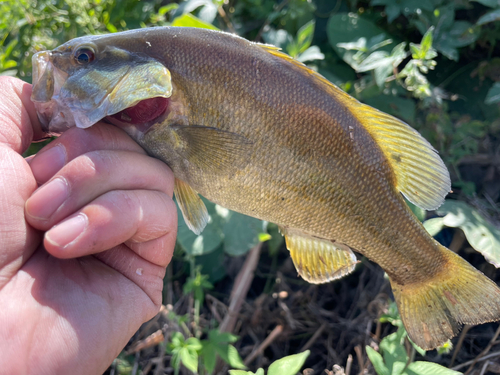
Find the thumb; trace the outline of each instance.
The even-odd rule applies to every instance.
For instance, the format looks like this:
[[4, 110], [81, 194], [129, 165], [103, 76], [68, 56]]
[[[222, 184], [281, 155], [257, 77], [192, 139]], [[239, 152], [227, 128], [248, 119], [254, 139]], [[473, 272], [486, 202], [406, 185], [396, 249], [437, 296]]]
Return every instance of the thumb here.
[[30, 84], [26, 83], [19, 79], [5, 76], [0, 76], [0, 91], [2, 94], [2, 99], [0, 102], [0, 144], [3, 144], [20, 154], [24, 152], [34, 140], [38, 140], [42, 139], [46, 136], [41, 129], [41, 125], [38, 119], [34, 105], [30, 99], [32, 89]]

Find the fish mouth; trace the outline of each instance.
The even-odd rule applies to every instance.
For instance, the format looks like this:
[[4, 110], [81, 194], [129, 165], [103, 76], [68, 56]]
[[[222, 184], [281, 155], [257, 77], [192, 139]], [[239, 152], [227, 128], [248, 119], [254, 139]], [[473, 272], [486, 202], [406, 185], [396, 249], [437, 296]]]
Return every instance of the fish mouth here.
[[[148, 56], [131, 55], [130, 59], [119, 59], [124, 52], [111, 49], [108, 54], [116, 52], [116, 56], [101, 61], [96, 59], [91, 66], [82, 67], [71, 63], [72, 53], [59, 50], [38, 52], [33, 57], [33, 86], [32, 97], [43, 131], [50, 135], [57, 135], [72, 127], [87, 128], [104, 119], [118, 119], [122, 125], [133, 125], [144, 129], [150, 127], [168, 112], [169, 100], [173, 90], [170, 73], [166, 67], [158, 61]], [[108, 66], [114, 62], [112, 71]]]
[[155, 97], [151, 98], [145, 99], [136, 104], [117, 113], [106, 117], [106, 120], [121, 127], [125, 127], [132, 126], [141, 132], [144, 133], [152, 126], [167, 117], [169, 113], [170, 98], [160, 97]]
[[54, 67], [52, 63], [53, 53], [50, 51], [42, 51], [33, 55], [32, 61], [33, 69], [33, 85], [31, 99], [35, 106], [42, 129], [46, 134], [59, 134], [71, 126], [66, 125], [72, 122], [72, 113], [66, 108], [62, 108], [57, 100], [61, 88], [67, 80], [67, 74]]

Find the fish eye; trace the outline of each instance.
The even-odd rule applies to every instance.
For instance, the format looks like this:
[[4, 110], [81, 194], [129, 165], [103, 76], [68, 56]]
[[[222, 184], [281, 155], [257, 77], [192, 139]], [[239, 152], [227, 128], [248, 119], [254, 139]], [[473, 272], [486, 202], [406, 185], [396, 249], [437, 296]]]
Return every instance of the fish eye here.
[[87, 64], [93, 61], [95, 57], [95, 53], [94, 52], [91, 48], [87, 47], [82, 47], [78, 49], [77, 49], [74, 55], [75, 60], [78, 64], [83, 65]]

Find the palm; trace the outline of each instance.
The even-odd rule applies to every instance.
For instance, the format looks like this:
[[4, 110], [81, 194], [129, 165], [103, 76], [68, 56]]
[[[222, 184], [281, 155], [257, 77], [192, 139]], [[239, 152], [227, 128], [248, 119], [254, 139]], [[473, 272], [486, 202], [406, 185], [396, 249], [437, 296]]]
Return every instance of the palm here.
[[[142, 150], [123, 133], [109, 126], [101, 125], [89, 131], [73, 129], [53, 143], [63, 146], [68, 150], [65, 165], [56, 168], [48, 156], [37, 156], [29, 165], [20, 154], [34, 138], [41, 136], [29, 98], [30, 87], [12, 79], [0, 78], [0, 90], [11, 94], [0, 105], [0, 273], [0, 342], [10, 343], [0, 350], [0, 358], [9, 366], [5, 373], [100, 373], [105, 369], [140, 325], [156, 313], [160, 304], [164, 273], [171, 256], [175, 239], [175, 210], [170, 197], [173, 183], [171, 172], [160, 163], [146, 156]], [[38, 187], [53, 179], [54, 175], [63, 177], [71, 186], [69, 197], [54, 215], [46, 217], [29, 214], [50, 205], [57, 197], [46, 192], [41, 195], [43, 187], [33, 194]], [[88, 220], [86, 231], [69, 244], [60, 244], [49, 240], [50, 233], [55, 233], [54, 225], [62, 225], [77, 214], [84, 215]], [[138, 174], [142, 185], [136, 186], [135, 179], [117, 178], [108, 184], [104, 182], [113, 173]], [[161, 219], [165, 225], [152, 227], [149, 219], [137, 216], [137, 212], [149, 214], [153, 220]], [[99, 187], [90, 190], [84, 183]], [[94, 171], [91, 176], [85, 170]]]

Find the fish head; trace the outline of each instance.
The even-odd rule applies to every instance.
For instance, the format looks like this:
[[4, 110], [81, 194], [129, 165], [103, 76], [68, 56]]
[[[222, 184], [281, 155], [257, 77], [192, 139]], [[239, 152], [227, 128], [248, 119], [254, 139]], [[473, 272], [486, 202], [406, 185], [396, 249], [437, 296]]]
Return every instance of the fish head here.
[[71, 127], [87, 128], [104, 118], [128, 110], [121, 120], [139, 125], [153, 121], [165, 110], [172, 92], [172, 84], [169, 70], [158, 60], [142, 52], [128, 50], [122, 47], [115, 46], [98, 36], [88, 36], [72, 40], [51, 51], [38, 52], [33, 57], [33, 89], [31, 98], [34, 103], [44, 131], [50, 134], [59, 134]]

